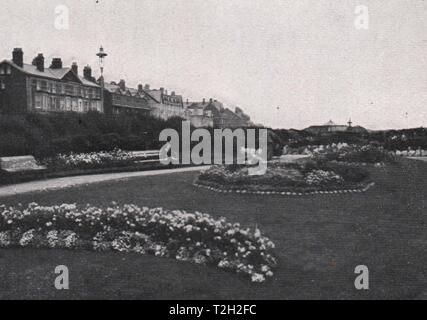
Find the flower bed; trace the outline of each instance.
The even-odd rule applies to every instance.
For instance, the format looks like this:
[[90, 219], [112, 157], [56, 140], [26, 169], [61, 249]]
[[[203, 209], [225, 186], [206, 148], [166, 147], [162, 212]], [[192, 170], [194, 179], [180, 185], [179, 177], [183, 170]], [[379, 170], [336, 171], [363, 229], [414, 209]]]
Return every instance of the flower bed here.
[[373, 144], [361, 145], [342, 143], [334, 144], [302, 147], [299, 150], [294, 150], [290, 148], [287, 148], [287, 153], [298, 153], [310, 155], [318, 159], [322, 159], [324, 160], [355, 164], [382, 164], [394, 161], [394, 156], [379, 146]]
[[0, 206], [0, 248], [15, 247], [53, 248], [68, 249], [86, 249], [100, 251], [132, 252], [142, 254], [148, 254], [201, 264], [215, 265], [220, 268], [248, 275], [255, 282], [263, 282], [266, 278], [272, 276], [276, 261], [272, 253], [274, 244], [257, 229], [242, 228], [238, 223], [234, 224], [227, 222], [225, 218], [215, 219], [207, 214], [199, 213], [190, 213], [178, 210], [170, 211], [159, 208], [152, 209], [133, 205], [113, 205], [107, 208], [100, 208], [87, 205], [81, 208], [74, 204], [63, 204], [59, 206], [40, 206], [34, 202], [25, 207], [12, 207]]
[[42, 160], [41, 163], [52, 169], [60, 170], [87, 169], [127, 166], [134, 164], [137, 159], [131, 153], [118, 149], [112, 151], [108, 151], [88, 153], [80, 153], [60, 154], [55, 157]]
[[227, 190], [231, 192], [236, 191], [247, 193], [259, 192], [262, 193], [280, 193], [286, 195], [297, 193], [306, 194], [321, 191], [354, 190], [362, 190], [366, 188], [370, 182], [368, 172], [361, 168], [356, 168], [342, 165], [338, 163], [332, 163], [321, 161], [313, 161], [312, 160], [299, 163], [269, 162], [266, 174], [258, 176], [251, 176], [248, 172], [248, 166], [240, 166], [236, 165], [226, 166], [214, 166], [204, 172], [201, 173], [195, 183], [195, 185], [209, 187], [218, 190]]

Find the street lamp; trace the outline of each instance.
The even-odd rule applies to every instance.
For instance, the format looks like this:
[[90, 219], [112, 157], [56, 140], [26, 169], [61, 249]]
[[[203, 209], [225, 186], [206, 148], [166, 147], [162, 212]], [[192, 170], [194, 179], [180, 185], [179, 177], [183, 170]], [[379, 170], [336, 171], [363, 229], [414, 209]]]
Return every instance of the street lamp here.
[[99, 52], [95, 55], [97, 55], [99, 59], [99, 63], [101, 74], [100, 80], [101, 88], [101, 103], [102, 113], [104, 110], [104, 79], [103, 75], [104, 67], [104, 60], [107, 55], [108, 55], [104, 50], [102, 46], [101, 45]]

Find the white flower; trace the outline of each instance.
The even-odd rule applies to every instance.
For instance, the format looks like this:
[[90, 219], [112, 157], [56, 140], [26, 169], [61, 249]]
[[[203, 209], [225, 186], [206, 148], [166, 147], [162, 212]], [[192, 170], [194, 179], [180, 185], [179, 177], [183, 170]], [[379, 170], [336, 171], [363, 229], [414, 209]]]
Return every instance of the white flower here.
[[251, 278], [252, 282], [258, 282], [260, 283], [265, 281], [265, 277], [261, 274], [255, 273], [253, 273]]

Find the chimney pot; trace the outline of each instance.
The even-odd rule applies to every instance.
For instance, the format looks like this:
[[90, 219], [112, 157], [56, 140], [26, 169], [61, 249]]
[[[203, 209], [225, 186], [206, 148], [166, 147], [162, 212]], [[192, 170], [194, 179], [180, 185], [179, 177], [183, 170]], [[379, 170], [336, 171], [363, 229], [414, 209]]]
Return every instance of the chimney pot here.
[[92, 74], [92, 70], [90, 66], [88, 65], [84, 67], [83, 72], [84, 78], [90, 81], [93, 81]]
[[63, 66], [61, 58], [53, 58], [51, 64], [50, 69], [61, 69]]
[[150, 90], [150, 85], [149, 84], [145, 84], [145, 90]]
[[72, 66], [71, 68], [73, 72], [77, 75], [78, 75], [78, 66], [76, 62], [74, 62], [73, 61]]
[[143, 90], [143, 85], [142, 84], [138, 84], [138, 91], [140, 94]]
[[23, 53], [22, 48], [14, 48], [12, 55], [12, 59], [14, 64], [15, 64], [22, 68], [23, 66]]
[[42, 53], [40, 53], [33, 59], [32, 63], [35, 67], [36, 65], [37, 70], [41, 72], [44, 72], [44, 57]]
[[121, 90], [124, 90], [122, 91], [126, 90], [126, 85], [125, 80], [121, 79], [119, 82], [119, 84], [118, 84]]

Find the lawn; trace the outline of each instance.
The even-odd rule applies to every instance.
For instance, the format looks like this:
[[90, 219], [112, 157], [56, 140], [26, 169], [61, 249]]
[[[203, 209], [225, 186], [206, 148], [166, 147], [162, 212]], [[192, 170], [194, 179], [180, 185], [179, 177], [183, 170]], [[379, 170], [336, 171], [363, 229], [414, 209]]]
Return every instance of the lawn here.
[[[323, 195], [295, 197], [237, 194], [220, 194], [197, 188], [192, 185], [197, 173], [185, 173], [135, 178], [121, 181], [107, 182], [55, 191], [35, 193], [0, 199], [0, 203], [11, 204], [35, 202], [45, 205], [76, 202], [82, 204], [106, 205], [113, 201], [153, 207], [160, 206], [169, 209], [183, 209], [206, 212], [216, 217], [225, 216], [230, 220], [252, 227], [256, 225], [275, 242], [279, 265], [272, 280], [262, 284], [254, 284], [243, 277], [211, 267], [205, 267], [152, 256], [126, 255], [114, 253], [103, 253], [21, 249], [0, 250], [0, 298], [90, 298], [171, 299], [295, 299], [299, 298], [316, 299], [322, 298], [335, 299], [427, 298], [427, 210], [427, 163], [411, 160], [400, 160], [396, 165], [369, 169], [376, 186], [364, 194]], [[68, 265], [70, 272], [70, 291], [61, 292], [54, 289], [54, 267], [61, 264]], [[362, 264], [368, 266], [370, 273], [370, 291], [357, 291], [354, 287], [354, 267]]]

